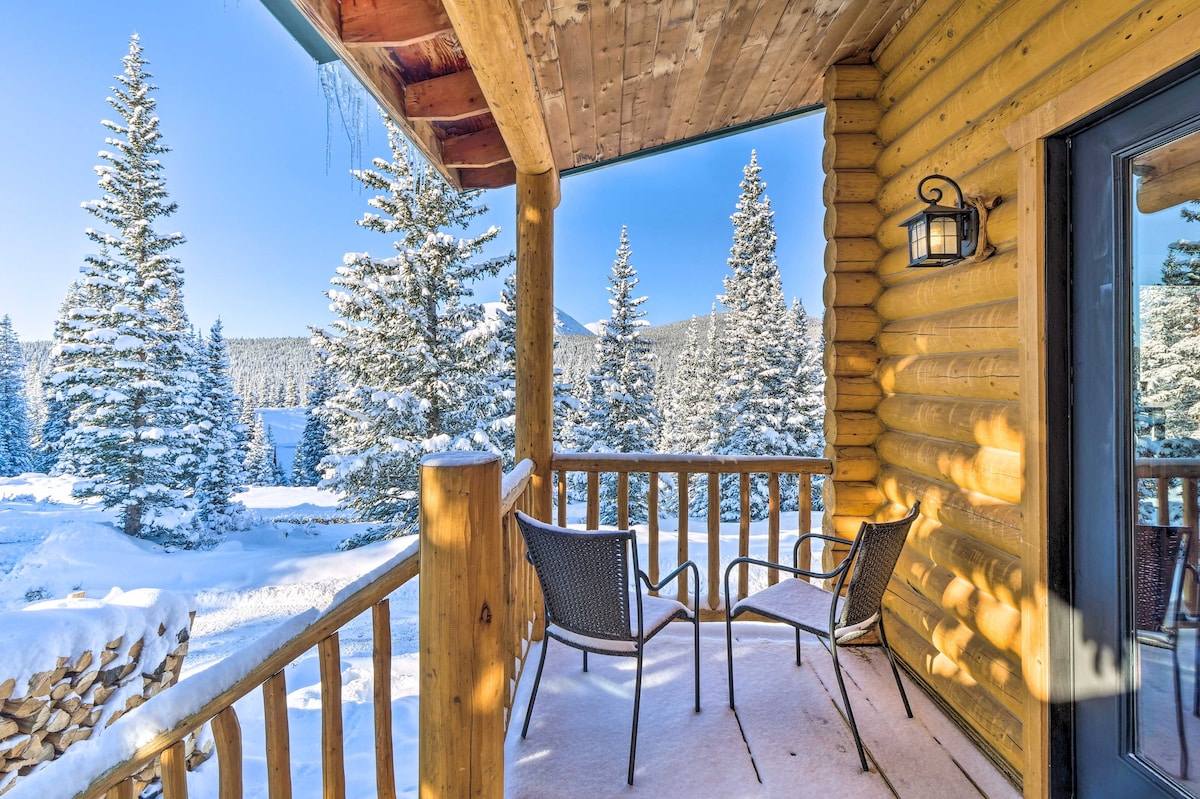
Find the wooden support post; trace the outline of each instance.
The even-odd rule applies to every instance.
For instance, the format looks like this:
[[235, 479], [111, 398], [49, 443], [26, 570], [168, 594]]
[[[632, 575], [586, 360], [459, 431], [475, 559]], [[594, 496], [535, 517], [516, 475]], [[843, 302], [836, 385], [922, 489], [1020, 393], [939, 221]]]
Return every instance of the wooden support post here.
[[391, 685], [392, 663], [392, 644], [390, 620], [390, 602], [386, 598], [372, 606], [373, 648], [373, 686], [376, 778], [376, 796], [382, 799], [392, 799], [396, 798], [392, 728], [392, 700]]
[[291, 799], [290, 742], [286, 700], [287, 691], [285, 673], [281, 671], [268, 679], [263, 685], [265, 741], [268, 782], [268, 799]]
[[707, 523], [707, 569], [708, 575], [707, 600], [708, 608], [714, 610], [720, 605], [720, 521], [721, 509], [720, 486], [720, 474], [714, 472], [708, 474], [707, 485], [708, 504]]
[[[648, 503], [648, 562], [649, 576], [652, 582], [657, 583], [659, 579], [659, 521], [658, 514], [659, 476], [657, 472], [649, 472], [649, 479], [647, 505]], [[657, 595], [658, 591], [652, 592]]]
[[242, 743], [241, 728], [233, 706], [229, 706], [216, 715], [212, 722], [212, 727], [219, 769], [218, 782], [218, 791], [220, 799], [241, 799], [243, 792]]
[[126, 779], [109, 789], [106, 793], [106, 799], [134, 799], [134, 785], [132, 779]]
[[[780, 550], [780, 491], [779, 474], [771, 473], [768, 478], [769, 503], [768, 512], [768, 560], [779, 564], [781, 555]], [[768, 585], [777, 584], [780, 572], [776, 569], [769, 569], [768, 574]]]
[[342, 710], [342, 688], [339, 637], [335, 632], [318, 643], [321, 691], [322, 735], [322, 775], [324, 799], [344, 799], [346, 794]]
[[[677, 566], [689, 559], [689, 543], [688, 538], [689, 526], [689, 482], [690, 474], [681, 472], [677, 475], [679, 504], [677, 534]], [[680, 602], [687, 602], [689, 571], [683, 570], [677, 578], [677, 597]]]
[[[504, 660], [507, 656], [504, 636], [505, 593], [500, 512], [501, 464], [496, 455], [473, 452], [448, 452], [424, 456], [421, 463], [419, 628], [420, 658], [419, 751], [419, 795], [425, 799], [502, 799], [504, 792]], [[540, 467], [548, 470], [548, 459]]]
[[559, 201], [558, 172], [552, 170], [536, 175], [517, 173], [516, 384], [516, 410], [515, 443], [517, 461], [528, 458], [534, 463], [529, 514], [542, 521], [551, 522], [552, 489], [551, 462], [553, 443], [553, 343], [554, 321], [553, 292], [553, 212]]

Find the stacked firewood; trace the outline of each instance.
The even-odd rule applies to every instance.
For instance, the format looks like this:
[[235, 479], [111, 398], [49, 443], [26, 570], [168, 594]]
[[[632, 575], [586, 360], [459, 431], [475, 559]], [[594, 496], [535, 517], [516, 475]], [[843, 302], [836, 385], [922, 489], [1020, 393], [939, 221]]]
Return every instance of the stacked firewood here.
[[[57, 757], [77, 741], [85, 740], [176, 681], [188, 649], [188, 630], [187, 626], [173, 633], [174, 646], [159, 663], [141, 663], [146, 640], [141, 638], [127, 645], [124, 635], [111, 640], [101, 649], [57, 658], [55, 668], [35, 673], [21, 686], [12, 678], [0, 681], [0, 794], [4, 794], [16, 781], [42, 763]], [[155, 763], [137, 778], [143, 783], [154, 779]], [[194, 765], [206, 758], [207, 753], [189, 753], [189, 764]], [[158, 637], [167, 635], [167, 628], [160, 623]], [[152, 648], [163, 652], [163, 646]]]

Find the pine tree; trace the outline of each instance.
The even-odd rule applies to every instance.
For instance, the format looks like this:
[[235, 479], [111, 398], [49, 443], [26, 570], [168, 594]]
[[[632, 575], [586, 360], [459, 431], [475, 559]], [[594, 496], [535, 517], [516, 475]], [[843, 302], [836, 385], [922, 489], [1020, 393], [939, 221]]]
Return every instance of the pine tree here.
[[[824, 448], [824, 399], [823, 336], [813, 329], [802, 303], [797, 299], [793, 303], [790, 313], [790, 321], [793, 328], [789, 338], [794, 364], [788, 399], [789, 412], [786, 425], [791, 450], [788, 454], [812, 457], [822, 457]], [[781, 476], [781, 497], [783, 510], [799, 509], [798, 477], [790, 475]], [[822, 510], [821, 493], [824, 477], [815, 475], [811, 482], [812, 508]]]
[[324, 416], [319, 412], [336, 391], [335, 376], [331, 368], [322, 363], [314, 373], [309, 383], [309, 392], [307, 397], [308, 409], [305, 426], [297, 446], [293, 463], [292, 484], [298, 486], [317, 486], [322, 477], [320, 466], [323, 459], [329, 455], [328, 427]]
[[[512, 469], [515, 460], [516, 394], [516, 290], [515, 273], [510, 273], [504, 281], [496, 328], [497, 354], [497, 370], [491, 383], [492, 407], [488, 415], [491, 420], [488, 432], [494, 447], [501, 453], [504, 470]], [[562, 370], [555, 366], [554, 371], [553, 402], [554, 428], [559, 434], [576, 403], [571, 394], [571, 386], [561, 381]], [[557, 338], [553, 346], [557, 350]]]
[[394, 124], [385, 119], [392, 160], [375, 159], [372, 169], [354, 171], [355, 177], [377, 195], [368, 203], [379, 212], [366, 214], [358, 224], [393, 238], [397, 256], [381, 259], [365, 254], [348, 254], [327, 295], [338, 318], [331, 332], [313, 331], [318, 347], [328, 353], [328, 363], [337, 375], [339, 389], [321, 411], [328, 424], [332, 451], [322, 467], [332, 474], [329, 482], [362, 517], [386, 525], [348, 543], [353, 546], [381, 537], [415, 532], [418, 512], [418, 463], [427, 452], [451, 449], [495, 449], [487, 433], [489, 376], [494, 373], [494, 340], [483, 325], [483, 307], [471, 301], [471, 282], [498, 273], [512, 258], [471, 261], [500, 232], [494, 228], [474, 237], [459, 239], [445, 231], [465, 227], [487, 208], [475, 204], [477, 192], [457, 193], [430, 165], [420, 163]]
[[286, 477], [277, 461], [277, 446], [271, 427], [265, 423], [261, 415], [256, 415], [248, 456], [243, 465], [247, 484], [255, 486], [273, 486], [286, 485]]
[[201, 384], [202, 439], [206, 446], [199, 464], [195, 491], [197, 523], [211, 534], [221, 534], [238, 528], [246, 510], [241, 503], [232, 500], [232, 496], [242, 489], [242, 457], [239, 448], [235, 402], [229, 371], [228, 347], [223, 335], [223, 324], [219, 320], [212, 326], [205, 350], [205, 361]]
[[[632, 253], [624, 225], [609, 280], [611, 316], [596, 344], [597, 363], [587, 376], [579, 412], [575, 414], [566, 436], [578, 451], [607, 452], [643, 452], [651, 450], [658, 438], [661, 421], [654, 402], [656, 376], [649, 341], [641, 335], [641, 328], [647, 326], [642, 306], [648, 298], [632, 296], [639, 281], [630, 260]], [[616, 521], [616, 477], [608, 473], [601, 481], [601, 520], [607, 524]], [[631, 474], [629, 485], [633, 521], [644, 521], [644, 514], [636, 516], [645, 503], [633, 500], [646, 494], [648, 484], [646, 475]]]
[[35, 467], [30, 434], [30, 421], [24, 383], [24, 363], [21, 345], [9, 316], [5, 315], [0, 321], [0, 476], [13, 476], [30, 471]]
[[[713, 454], [799, 454], [800, 446], [787, 422], [792, 411], [789, 401], [797, 365], [788, 338], [795, 332], [784, 297], [775, 254], [776, 239], [770, 202], [755, 151], [744, 169], [740, 195], [732, 218], [734, 233], [728, 264], [732, 273], [724, 279], [725, 294], [719, 298], [731, 313], [720, 373], [727, 377], [717, 388], [717, 405], [712, 427], [714, 433]], [[736, 518], [740, 511], [736, 475], [722, 478], [722, 519]], [[762, 519], [768, 508], [768, 487], [764, 476], [754, 475], [751, 481], [751, 516]]]
[[124, 69], [109, 101], [121, 120], [102, 122], [114, 134], [105, 141], [113, 150], [99, 153], [104, 163], [96, 167], [103, 198], [83, 204], [108, 230], [87, 229], [86, 234], [100, 251], [87, 257], [74, 305], [66, 312], [52, 382], [69, 404], [69, 427], [63, 437], [64, 456], [80, 479], [79, 496], [100, 496], [105, 507], [117, 508], [126, 534], [151, 538], [169, 533], [186, 507], [183, 473], [194, 438], [191, 425], [196, 386], [188, 368], [189, 348], [182, 313], [182, 270], [169, 252], [184, 240], [180, 233], [156, 233], [155, 223], [177, 211], [166, 190], [159, 158], [169, 150], [164, 146], [140, 43], [135, 34], [123, 59]]

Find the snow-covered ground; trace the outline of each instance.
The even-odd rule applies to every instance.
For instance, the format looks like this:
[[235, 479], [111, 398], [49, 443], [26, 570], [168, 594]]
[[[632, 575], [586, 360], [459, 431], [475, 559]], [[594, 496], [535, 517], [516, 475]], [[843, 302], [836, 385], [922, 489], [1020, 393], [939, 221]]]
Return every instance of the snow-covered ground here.
[[[93, 504], [71, 499], [71, 478], [27, 475], [0, 479], [0, 611], [17, 611], [34, 600], [61, 598], [81, 589], [90, 597], [103, 597], [113, 589], [161, 588], [186, 594], [196, 614], [183, 674], [185, 680], [240, 651], [293, 616], [313, 608], [324, 608], [341, 588], [405, 550], [412, 541], [387, 541], [347, 552], [338, 551], [337, 544], [365, 528], [364, 524], [324, 522], [339, 517], [336, 494], [312, 488], [251, 488], [239, 497], [258, 519], [248, 530], [230, 534], [222, 544], [208, 551], [166, 551], [158, 545], [126, 537], [116, 528], [114, 515]], [[341, 630], [344, 729], [346, 737], [348, 796], [374, 796], [370, 614]], [[417, 583], [415, 579], [392, 595], [394, 731], [397, 786], [402, 796], [417, 796]], [[295, 796], [318, 797], [321, 785], [319, 674], [315, 651], [294, 662], [286, 671]], [[254, 691], [235, 706], [244, 731], [246, 797], [267, 796], [261, 695]], [[693, 520], [688, 552], [700, 568], [703, 599], [707, 547], [704, 519]], [[664, 573], [675, 564], [677, 546], [673, 519], [661, 520], [660, 564]], [[188, 780], [193, 797], [216, 797], [216, 767], [202, 767]], [[721, 560], [726, 563], [737, 555], [737, 524], [722, 525]], [[781, 550], [787, 558], [796, 536], [796, 513], [784, 515]], [[751, 525], [751, 554], [766, 555], [766, 524]], [[640, 538], [642, 567], [648, 564], [644, 533]], [[752, 571], [752, 583], [765, 582], [765, 573]], [[0, 651], [0, 673], [3, 677], [4, 653]]]

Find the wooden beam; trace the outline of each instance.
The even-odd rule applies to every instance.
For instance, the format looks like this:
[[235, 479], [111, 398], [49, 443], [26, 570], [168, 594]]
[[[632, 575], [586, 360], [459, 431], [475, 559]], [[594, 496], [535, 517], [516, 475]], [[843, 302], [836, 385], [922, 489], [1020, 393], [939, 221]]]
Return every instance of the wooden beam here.
[[453, 28], [440, 3], [435, 0], [342, 0], [340, 5], [342, 41], [349, 47], [402, 47], [428, 40], [442, 34], [453, 32]]
[[480, 168], [463, 168], [458, 171], [462, 189], [481, 189], [498, 188], [512, 185], [518, 180], [514, 165], [509, 161], [495, 166]]
[[405, 88], [404, 102], [406, 115], [409, 120], [452, 121], [485, 114], [489, 108], [474, 74], [470, 69], [410, 84]]
[[420, 677], [419, 730], [419, 796], [446, 799], [502, 799], [504, 792], [504, 741], [506, 630], [506, 590], [500, 507], [501, 468], [499, 456], [476, 452], [450, 452], [426, 455], [420, 465], [420, 513], [421, 563], [419, 637]]
[[518, 461], [527, 458], [534, 462], [529, 514], [549, 522], [551, 509], [553, 438], [553, 336], [554, 323], [553, 292], [554, 210], [559, 200], [559, 180], [557, 171], [550, 170], [538, 175], [529, 175], [519, 171], [516, 177], [517, 196], [516, 365], [516, 457]]
[[522, 27], [515, 4], [510, 0], [445, 0], [444, 5], [468, 60], [476, 72], [481, 87], [518, 170], [529, 175], [540, 175], [555, 169], [547, 128], [530, 64]]
[[468, 168], [490, 167], [512, 160], [499, 128], [490, 127], [479, 131], [446, 139], [443, 144], [443, 161], [447, 167]]

